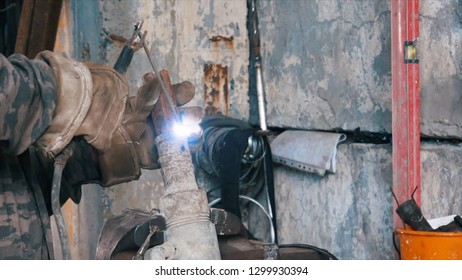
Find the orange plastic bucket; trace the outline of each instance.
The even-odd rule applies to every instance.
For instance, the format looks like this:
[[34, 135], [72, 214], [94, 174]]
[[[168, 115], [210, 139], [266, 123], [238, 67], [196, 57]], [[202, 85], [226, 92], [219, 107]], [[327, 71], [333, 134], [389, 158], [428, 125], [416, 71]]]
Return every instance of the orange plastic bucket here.
[[399, 238], [400, 252], [402, 260], [462, 260], [462, 232], [436, 232], [418, 231], [401, 229], [397, 229], [395, 233]]

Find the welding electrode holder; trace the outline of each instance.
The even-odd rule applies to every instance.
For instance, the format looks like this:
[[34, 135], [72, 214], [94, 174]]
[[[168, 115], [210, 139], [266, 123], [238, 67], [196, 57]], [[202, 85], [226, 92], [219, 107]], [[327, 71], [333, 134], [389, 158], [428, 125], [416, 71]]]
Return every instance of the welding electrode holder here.
[[144, 42], [147, 34], [146, 30], [140, 38], [139, 42], [135, 43], [135, 39], [139, 36], [138, 35], [139, 30], [137, 28], [133, 33], [131, 38], [127, 41], [122, 50], [113, 68], [118, 72], [122, 74], [125, 74], [132, 60], [134, 53], [141, 48]]

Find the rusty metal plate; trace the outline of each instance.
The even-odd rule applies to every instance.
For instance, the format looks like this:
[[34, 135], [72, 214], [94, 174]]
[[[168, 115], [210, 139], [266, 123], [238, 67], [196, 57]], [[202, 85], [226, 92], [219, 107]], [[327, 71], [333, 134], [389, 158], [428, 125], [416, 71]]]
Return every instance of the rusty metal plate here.
[[204, 101], [206, 105], [205, 110], [206, 116], [210, 116], [220, 114], [228, 115], [229, 111], [229, 79], [228, 66], [224, 66], [220, 64], [204, 64]]

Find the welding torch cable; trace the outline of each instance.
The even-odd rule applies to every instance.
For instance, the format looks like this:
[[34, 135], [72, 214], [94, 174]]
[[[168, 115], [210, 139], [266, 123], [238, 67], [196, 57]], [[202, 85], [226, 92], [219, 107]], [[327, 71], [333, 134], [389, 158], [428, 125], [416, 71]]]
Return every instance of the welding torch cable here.
[[[220, 176], [219, 169], [215, 164], [217, 162], [215, 158], [214, 157], [214, 151], [219, 139], [221, 139], [225, 137], [233, 128], [219, 128], [222, 132], [222, 134], [207, 133], [210, 131], [214, 132], [218, 132], [216, 128], [209, 127], [211, 128], [206, 128], [203, 133], [205, 139], [204, 140], [205, 143], [208, 143], [208, 148], [204, 152], [207, 158], [209, 164], [212, 169], [213, 173], [214, 171], [215, 176]], [[210, 134], [210, 138], [206, 136]], [[217, 135], [221, 135], [218, 138]]]
[[[240, 188], [242, 188], [255, 183], [261, 169], [261, 167], [262, 166], [258, 165], [257, 166], [249, 168], [248, 169], [244, 175], [246, 176], [242, 176], [239, 180], [240, 184]], [[252, 174], [250, 177], [250, 178], [247, 179], [247, 175]]]
[[[263, 149], [263, 152], [261, 156], [259, 158], [251, 160], [246, 160], [247, 163], [257, 163], [263, 160], [263, 158], [266, 156], [267, 150], [266, 144], [265, 146], [262, 138], [258, 138], [260, 139], [257, 141], [262, 143], [258, 143], [259, 150]], [[263, 146], [263, 148], [260, 147]]]
[[76, 145], [73, 140], [70, 144], [68, 144], [62, 152], [56, 156], [55, 160], [53, 177], [51, 193], [51, 203], [52, 207], [53, 215], [55, 219], [59, 237], [62, 252], [62, 256], [64, 260], [71, 260], [72, 258], [70, 249], [69, 244], [69, 239], [66, 228], [66, 224], [61, 211], [60, 199], [60, 195], [62, 176], [63, 171], [67, 162], [72, 155]]
[[[250, 166], [248, 166], [244, 169], [241, 167], [241, 171], [243, 174], [240, 176], [239, 180], [241, 181], [245, 181], [245, 179], [249, 177], [250, 173], [251, 175], [250, 177], [252, 178], [256, 176], [255, 174], [259, 169], [260, 165], [257, 161], [256, 163], [252, 163], [250, 164], [246, 163]], [[245, 171], [243, 172], [242, 172], [243, 169]]]
[[252, 193], [251, 197], [255, 197], [264, 187], [265, 182], [263, 176], [264, 175], [262, 165], [259, 165], [254, 168], [252, 168], [252, 172], [250, 172], [251, 176], [244, 178], [239, 180], [239, 188], [241, 192], [249, 196], [249, 192]]

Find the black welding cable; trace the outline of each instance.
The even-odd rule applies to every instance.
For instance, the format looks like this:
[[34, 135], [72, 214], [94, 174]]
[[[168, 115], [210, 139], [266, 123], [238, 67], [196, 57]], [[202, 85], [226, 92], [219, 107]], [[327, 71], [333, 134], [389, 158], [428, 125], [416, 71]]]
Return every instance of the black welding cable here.
[[75, 143], [71, 142], [55, 159], [54, 171], [52, 184], [51, 197], [52, 210], [56, 223], [60, 240], [62, 253], [64, 260], [71, 260], [71, 254], [69, 246], [69, 240], [64, 219], [61, 212], [60, 194], [62, 175], [65, 166], [68, 160], [72, 155], [75, 147]]
[[71, 256], [69, 246], [69, 241], [66, 229], [66, 225], [60, 209], [61, 206], [59, 196], [60, 192], [62, 173], [65, 165], [59, 164], [55, 164], [53, 179], [51, 194], [51, 198], [53, 214], [55, 219], [58, 231], [62, 252], [62, 256], [64, 260], [70, 260]]
[[315, 251], [333, 260], [338, 260], [338, 258], [334, 255], [328, 251], [324, 249], [312, 245], [304, 244], [281, 244], [283, 245], [278, 245], [280, 249], [281, 248], [299, 248], [310, 249]]

